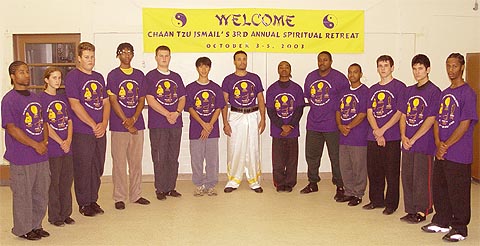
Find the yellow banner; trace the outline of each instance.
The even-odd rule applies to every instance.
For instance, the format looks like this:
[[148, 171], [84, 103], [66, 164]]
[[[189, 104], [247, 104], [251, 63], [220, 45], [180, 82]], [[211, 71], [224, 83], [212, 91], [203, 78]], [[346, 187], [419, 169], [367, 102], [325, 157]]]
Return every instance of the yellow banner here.
[[143, 8], [143, 29], [144, 51], [153, 53], [158, 45], [168, 45], [173, 52], [234, 52], [238, 50], [243, 50], [249, 52], [308, 53], [317, 53], [324, 50], [334, 53], [362, 53], [364, 49], [364, 11], [354, 10], [298, 10], [276, 9], [177, 9]]

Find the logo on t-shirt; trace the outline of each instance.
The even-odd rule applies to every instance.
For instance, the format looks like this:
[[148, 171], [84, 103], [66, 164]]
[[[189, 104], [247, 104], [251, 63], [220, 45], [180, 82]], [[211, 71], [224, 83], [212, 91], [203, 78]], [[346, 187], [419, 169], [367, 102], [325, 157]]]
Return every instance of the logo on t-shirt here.
[[425, 109], [429, 106], [428, 105], [425, 99], [421, 96], [415, 95], [417, 96], [410, 97], [407, 102], [406, 119], [406, 123], [408, 126], [415, 127], [423, 123], [425, 118], [424, 113]]
[[233, 87], [233, 98], [235, 102], [239, 105], [244, 106], [248, 106], [252, 104], [256, 98], [255, 91], [255, 85], [252, 81], [248, 80], [240, 80], [235, 83]]
[[449, 128], [449, 126], [455, 123], [455, 112], [459, 107], [459, 103], [455, 96], [451, 94], [447, 94], [442, 98], [439, 110], [438, 118], [439, 126], [443, 128]]
[[319, 80], [314, 82], [310, 85], [310, 96], [309, 101], [314, 105], [318, 106], [322, 106], [326, 104], [330, 101], [330, 95], [329, 93], [332, 88], [331, 84], [327, 81], [323, 80]]
[[395, 98], [391, 92], [387, 90], [379, 90], [374, 93], [374, 94], [370, 100], [371, 100], [372, 104], [371, 104], [373, 111], [373, 116], [376, 118], [383, 118], [387, 116], [393, 112], [392, 107], [392, 100]]
[[294, 106], [295, 100], [294, 96], [289, 93], [281, 93], [277, 95], [276, 96], [274, 100], [274, 106], [278, 116], [283, 119], [288, 118], [294, 113]]
[[202, 116], [208, 116], [212, 114], [214, 112], [215, 108], [215, 101], [217, 96], [212, 90], [206, 89], [204, 89], [197, 92], [194, 97], [194, 108], [197, 113]]
[[59, 100], [54, 100], [49, 104], [47, 108], [48, 112], [48, 122], [51, 127], [56, 130], [59, 131], [67, 130], [68, 126], [68, 119], [69, 119], [67, 111], [67, 106], [63, 101]]
[[42, 106], [37, 102], [32, 102], [26, 106], [23, 112], [23, 116], [25, 127], [25, 129], [29, 134], [34, 135], [39, 135], [43, 133], [43, 123], [42, 110]]
[[178, 86], [176, 82], [168, 79], [162, 79], [157, 82], [156, 87], [157, 88], [156, 93], [156, 99], [160, 104], [165, 105], [171, 105], [175, 104], [178, 100], [178, 96], [177, 92]]
[[119, 104], [126, 108], [134, 108], [138, 105], [139, 91], [139, 86], [137, 82], [133, 80], [124, 80], [119, 84], [119, 88], [117, 100], [118, 100]]
[[352, 119], [356, 117], [358, 113], [357, 114], [358, 110], [357, 106], [359, 105], [359, 100], [356, 95], [352, 94], [347, 94], [342, 97], [340, 104], [341, 119], [344, 121], [347, 121]]
[[82, 89], [83, 96], [84, 100], [84, 104], [89, 108], [90, 108], [94, 110], [101, 110], [103, 107], [103, 92], [104, 88], [102, 84], [99, 82], [95, 80], [90, 80], [85, 83]]

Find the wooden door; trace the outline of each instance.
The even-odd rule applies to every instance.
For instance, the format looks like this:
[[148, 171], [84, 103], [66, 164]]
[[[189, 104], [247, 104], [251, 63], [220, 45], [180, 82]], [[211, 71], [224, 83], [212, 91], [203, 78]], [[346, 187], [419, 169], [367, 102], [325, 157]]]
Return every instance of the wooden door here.
[[[475, 91], [477, 96], [477, 114], [480, 114], [480, 57], [480, 53], [467, 53], [466, 60], [466, 80], [469, 84]], [[473, 155], [472, 172], [472, 176], [478, 183], [480, 180], [480, 123], [477, 123], [475, 127], [474, 134]]]

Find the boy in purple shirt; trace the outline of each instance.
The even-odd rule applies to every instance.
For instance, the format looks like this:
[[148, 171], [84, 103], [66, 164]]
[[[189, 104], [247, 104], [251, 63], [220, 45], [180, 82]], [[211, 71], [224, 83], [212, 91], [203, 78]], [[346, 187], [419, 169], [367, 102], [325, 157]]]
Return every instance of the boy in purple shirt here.
[[270, 134], [272, 137], [272, 155], [273, 181], [276, 188], [277, 192], [291, 192], [297, 181], [298, 153], [299, 122], [303, 114], [304, 101], [302, 88], [296, 83], [291, 80], [291, 65], [286, 61], [281, 61], [278, 66], [279, 80], [268, 87], [266, 94], [266, 105], [268, 115], [271, 121], [270, 130]]
[[336, 113], [336, 121], [340, 132], [339, 147], [339, 162], [343, 181], [345, 188], [345, 196], [337, 200], [337, 202], [348, 202], [348, 206], [356, 206], [362, 202], [362, 198], [365, 192], [367, 181], [367, 142], [368, 122], [366, 116], [368, 97], [368, 87], [360, 82], [363, 73], [359, 64], [354, 63], [348, 67], [348, 78], [351, 84], [350, 88], [344, 91], [341, 99], [339, 108]]
[[42, 221], [46, 213], [48, 201], [48, 192], [50, 181], [50, 175], [47, 151], [48, 137], [48, 129], [40, 98], [28, 91], [30, 80], [29, 69], [26, 63], [19, 61], [13, 61], [9, 67], [9, 73], [13, 87], [3, 98], [1, 104], [1, 110], [2, 126], [5, 130], [5, 142], [6, 150], [4, 157], [10, 164], [10, 186], [13, 198], [13, 223], [12, 234], [30, 240], [38, 240], [42, 237], [48, 237], [49, 233], [42, 229]]
[[155, 186], [157, 199], [161, 200], [165, 200], [166, 196], [179, 197], [182, 195], [175, 190], [179, 164], [178, 162], [183, 124], [182, 121], [181, 113], [185, 106], [185, 89], [182, 78], [178, 74], [168, 69], [171, 57], [170, 49], [166, 46], [158, 46], [155, 52], [155, 57], [157, 64], [157, 68], [147, 73], [146, 78], [147, 86], [148, 118], [148, 127], [150, 130], [151, 153], [154, 166]]
[[413, 57], [412, 62], [412, 68], [414, 77], [417, 83], [407, 88], [404, 97], [403, 103], [398, 107], [402, 114], [399, 122], [402, 145], [402, 166], [401, 170], [402, 184], [404, 195], [404, 204], [406, 215], [400, 218], [401, 221], [415, 224], [425, 220], [427, 215], [433, 211], [431, 184], [433, 161], [433, 157], [435, 148], [432, 127], [435, 120], [440, 94], [440, 89], [429, 80], [430, 64], [429, 58], [422, 53]]
[[110, 114], [110, 104], [106, 93], [105, 82], [103, 77], [100, 73], [93, 71], [95, 64], [95, 46], [87, 42], [83, 42], [78, 45], [78, 64], [77, 68], [69, 72], [65, 79], [65, 88], [67, 97], [73, 112], [72, 117], [74, 128], [72, 147], [74, 167], [74, 183], [76, 197], [80, 213], [85, 216], [93, 216], [104, 213], [103, 209], [97, 203], [99, 190], [101, 183], [101, 176], [103, 175], [106, 149], [106, 138], [105, 134]]
[[44, 73], [44, 80], [46, 84], [46, 89], [40, 96], [44, 110], [44, 113], [47, 117], [49, 137], [48, 151], [51, 180], [49, 191], [48, 214], [48, 221], [55, 226], [63, 226], [66, 224], [74, 224], [75, 222], [70, 216], [72, 213], [72, 198], [71, 189], [73, 182], [73, 163], [71, 147], [73, 131], [73, 124], [70, 118], [69, 106], [67, 102], [67, 97], [63, 94], [57, 94], [57, 91], [60, 87], [62, 79], [62, 74], [58, 67], [48, 67]]
[[[388, 215], [393, 214], [398, 207], [399, 199], [400, 158], [400, 135], [398, 122], [402, 113], [397, 110], [405, 89], [405, 83], [393, 78], [392, 74], [394, 70], [394, 61], [389, 55], [382, 55], [377, 60], [377, 70], [380, 76], [381, 80], [369, 88], [369, 103], [367, 111], [367, 118], [370, 125], [370, 130], [367, 137], [368, 142], [367, 147], [367, 170], [369, 182], [369, 195], [370, 203], [362, 207], [368, 210], [385, 207], [383, 214]], [[384, 195], [385, 185], [385, 179], [387, 183], [387, 188], [386, 195]]]
[[317, 55], [318, 68], [307, 75], [304, 86], [304, 95], [310, 105], [310, 109], [307, 118], [305, 152], [308, 169], [308, 176], [309, 184], [299, 192], [305, 194], [318, 191], [318, 186], [317, 184], [320, 180], [319, 169], [325, 143], [326, 141], [333, 176], [332, 181], [337, 187], [334, 199], [337, 200], [344, 196], [344, 186], [341, 175], [339, 164], [339, 134], [336, 122], [336, 112], [342, 92], [349, 87], [349, 82], [343, 73], [330, 67], [333, 62], [331, 54], [326, 51], [322, 51]]
[[[215, 187], [218, 182], [219, 158], [218, 139], [219, 141], [219, 126], [218, 119], [222, 108], [226, 105], [221, 87], [214, 82], [208, 79], [208, 75], [211, 68], [211, 60], [207, 57], [199, 57], [195, 64], [200, 78], [186, 86], [186, 105], [185, 109], [190, 113], [190, 123], [189, 132], [192, 176], [192, 180], [196, 187], [194, 191], [194, 196], [202, 196], [206, 194], [209, 196], [216, 196], [217, 194]], [[205, 160], [205, 174], [203, 173], [204, 165]]]
[[434, 135], [436, 147], [435, 162], [433, 173], [433, 199], [436, 212], [430, 224], [423, 226], [422, 230], [432, 233], [437, 232], [448, 232], [442, 239], [446, 241], [455, 242], [466, 239], [468, 232], [467, 227], [471, 217], [471, 165], [473, 157], [473, 135], [474, 127], [478, 120], [476, 109], [477, 97], [474, 91], [462, 77], [465, 66], [464, 57], [458, 53], [451, 53], [446, 60], [446, 71], [452, 84], [441, 93], [440, 105], [434, 128]]
[[[111, 147], [111, 153], [113, 162], [112, 175], [114, 189], [113, 194], [116, 209], [125, 209], [125, 202], [129, 193], [130, 202], [147, 205], [151, 202], [141, 196], [142, 170], [142, 162], [145, 124], [142, 113], [145, 103], [146, 88], [145, 81], [145, 77], [142, 71], [131, 67], [131, 61], [134, 55], [134, 50], [132, 45], [128, 43], [121, 43], [117, 48], [117, 56], [120, 61], [120, 66], [112, 70], [107, 77], [107, 92], [109, 96], [109, 100], [113, 111], [110, 115]], [[127, 179], [127, 161], [128, 163], [128, 182]]]

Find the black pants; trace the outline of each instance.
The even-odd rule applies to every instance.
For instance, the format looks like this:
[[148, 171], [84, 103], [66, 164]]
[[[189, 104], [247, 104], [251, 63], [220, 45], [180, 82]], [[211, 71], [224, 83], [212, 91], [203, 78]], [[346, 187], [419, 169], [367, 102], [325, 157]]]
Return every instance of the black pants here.
[[275, 187], [284, 186], [288, 186], [293, 188], [297, 182], [298, 153], [298, 138], [272, 138], [272, 158], [273, 176], [273, 180]]
[[339, 162], [339, 131], [331, 132], [319, 132], [307, 130], [305, 148], [305, 152], [306, 160], [308, 167], [308, 176], [309, 182], [316, 183], [320, 181], [319, 170], [321, 160], [325, 143], [326, 142], [329, 158], [330, 158], [332, 174], [333, 175], [332, 180], [333, 184], [337, 186], [343, 187], [343, 182], [340, 169]]
[[98, 194], [101, 182], [101, 176], [103, 175], [106, 149], [106, 138], [105, 134], [102, 138], [96, 138], [95, 135], [76, 133], [74, 132], [72, 142], [73, 161], [74, 175], [74, 183], [76, 199], [79, 206], [86, 206], [97, 201], [98, 199]]
[[468, 234], [467, 225], [469, 224], [471, 216], [471, 164], [466, 164], [458, 163], [446, 160], [435, 160], [433, 172], [433, 197], [435, 212], [432, 222], [445, 227], [450, 226], [458, 231], [466, 237]]
[[402, 151], [402, 162], [401, 173], [403, 193], [405, 212], [410, 214], [414, 214], [418, 212], [421, 212], [427, 215], [432, 213], [433, 209], [432, 186], [433, 156], [415, 152]]
[[[367, 152], [367, 170], [369, 182], [369, 198], [372, 203], [376, 205], [384, 205], [388, 208], [395, 210], [398, 208], [399, 200], [399, 190], [400, 168], [400, 140], [396, 141], [387, 141], [385, 147], [378, 146], [376, 141], [368, 141]], [[384, 195], [385, 186], [387, 183], [387, 188], [386, 195]]]
[[178, 160], [181, 140], [182, 128], [156, 128], [150, 130], [151, 153], [154, 166], [155, 188], [157, 193], [170, 191], [175, 189], [178, 172], [179, 163]]
[[73, 181], [73, 160], [71, 155], [65, 155], [59, 157], [49, 158], [49, 162], [51, 177], [51, 181], [49, 189], [48, 214], [48, 222], [53, 223], [59, 221], [63, 221], [72, 214], [72, 198], [71, 189]]

